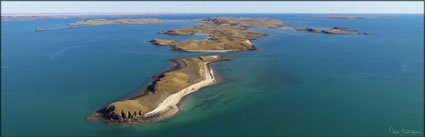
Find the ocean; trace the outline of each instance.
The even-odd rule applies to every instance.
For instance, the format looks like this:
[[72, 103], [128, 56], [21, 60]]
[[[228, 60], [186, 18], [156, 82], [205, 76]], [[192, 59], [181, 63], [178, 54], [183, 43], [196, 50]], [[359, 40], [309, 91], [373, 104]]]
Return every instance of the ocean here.
[[[183, 14], [181, 15], [167, 15], [141, 16], [148, 18], [153, 17], [163, 19], [192, 19], [210, 17], [268, 17], [274, 19], [288, 21], [289, 26], [304, 27], [345, 27], [368, 33], [366, 36], [354, 35], [329, 35], [277, 29], [248, 29], [270, 34], [252, 41], [258, 50], [251, 51], [224, 53], [185, 53], [172, 51], [167, 47], [154, 46], [149, 41], [155, 38], [182, 40], [205, 39], [206, 35], [180, 36], [172, 36], [157, 34], [156, 32], [177, 28], [190, 27], [199, 23], [189, 21], [153, 24], [123, 24], [103, 25], [65, 29], [68, 23], [82, 19], [73, 18], [65, 19], [15, 21], [1, 21], [1, 119], [2, 136], [178, 136], [203, 135], [216, 136], [220, 135], [251, 136], [392, 136], [390, 129], [410, 129], [424, 132], [424, 14], [407, 14], [386, 18], [357, 19], [347, 20], [305, 17], [298, 14]], [[119, 127], [108, 125], [101, 121], [87, 122], [84, 118], [94, 111], [110, 103], [132, 95], [148, 83], [153, 75], [168, 68], [170, 64], [166, 59], [216, 54], [231, 55], [232, 61], [212, 63], [215, 72], [221, 80], [218, 84], [204, 88], [184, 98], [180, 104], [181, 112], [172, 118], [154, 123], [128, 127]], [[37, 28], [44, 28], [51, 31], [33, 32]], [[94, 18], [125, 18], [123, 17], [99, 17]]]

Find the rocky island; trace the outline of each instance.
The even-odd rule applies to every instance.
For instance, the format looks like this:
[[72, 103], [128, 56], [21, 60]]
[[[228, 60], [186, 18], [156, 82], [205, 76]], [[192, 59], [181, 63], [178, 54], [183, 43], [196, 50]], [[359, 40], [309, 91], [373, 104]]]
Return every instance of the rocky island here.
[[211, 18], [197, 19], [193, 20], [203, 24], [192, 27], [176, 29], [158, 32], [161, 34], [176, 35], [189, 35], [202, 34], [210, 36], [204, 40], [198, 40], [180, 41], [174, 40], [156, 39], [150, 40], [154, 45], [163, 46], [168, 46], [172, 49], [177, 51], [190, 52], [228, 52], [233, 51], [256, 50], [255, 46], [248, 40], [253, 40], [259, 37], [266, 36], [267, 34], [259, 32], [253, 32], [243, 31], [252, 28], [269, 28], [274, 29], [279, 28], [283, 26], [285, 22], [284, 21], [274, 20], [267, 18], [250, 18], [242, 17], [238, 18], [228, 17], [220, 17], [216, 18]]
[[88, 116], [86, 120], [95, 120], [100, 118], [106, 121], [107, 123], [117, 125], [131, 125], [155, 121], [170, 117], [179, 111], [177, 105], [183, 97], [201, 88], [212, 84], [216, 82], [213, 72], [209, 65], [210, 63], [229, 60], [224, 56], [204, 56], [185, 58], [169, 59], [172, 65], [169, 69], [154, 76], [153, 77], [151, 82], [135, 96], [119, 101], [112, 103]]
[[367, 33], [357, 32], [357, 30], [349, 29], [350, 28], [338, 27], [331, 27], [333, 28], [325, 29], [309, 28], [293, 28], [297, 31], [311, 32], [315, 33], [330, 34], [339, 34], [356, 35], [368, 35]]
[[69, 25], [93, 25], [110, 24], [146, 24], [159, 23], [164, 22], [164, 21], [157, 18], [142, 18], [138, 19], [119, 19], [115, 20], [111, 19], [91, 19], [82, 21], [78, 21], [68, 24]]

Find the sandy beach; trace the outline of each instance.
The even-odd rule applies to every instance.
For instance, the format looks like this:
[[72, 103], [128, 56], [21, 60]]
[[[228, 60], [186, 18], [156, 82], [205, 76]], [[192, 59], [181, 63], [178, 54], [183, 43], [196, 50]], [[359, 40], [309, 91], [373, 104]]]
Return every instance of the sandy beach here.
[[253, 45], [250, 41], [251, 40], [245, 40], [248, 44]]
[[[146, 113], [144, 117], [158, 116], [163, 117], [158, 119], [162, 119], [165, 117], [171, 116], [179, 111], [178, 104], [184, 96], [185, 96], [198, 90], [203, 87], [210, 85], [216, 82], [214, 75], [213, 70], [208, 67], [208, 62], [203, 64], [205, 69], [201, 69], [200, 72], [205, 71], [205, 79], [182, 90], [168, 97], [162, 102], [158, 105], [158, 107], [151, 111], [147, 113]], [[219, 57], [215, 56], [213, 56], [217, 58]], [[162, 115], [164, 116], [159, 116]]]

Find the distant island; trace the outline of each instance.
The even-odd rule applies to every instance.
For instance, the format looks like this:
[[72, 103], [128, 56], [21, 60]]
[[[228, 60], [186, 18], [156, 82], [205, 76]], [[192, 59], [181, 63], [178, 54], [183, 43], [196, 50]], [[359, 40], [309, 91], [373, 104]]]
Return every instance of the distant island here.
[[243, 17], [239, 18], [227, 17], [220, 17], [216, 18], [211, 18], [197, 19], [193, 20], [203, 24], [191, 27], [158, 32], [161, 34], [176, 35], [191, 35], [202, 34], [210, 36], [204, 40], [199, 40], [179, 41], [175, 40], [155, 39], [150, 41], [155, 45], [164, 46], [168, 46], [172, 49], [177, 51], [190, 52], [228, 52], [233, 51], [256, 50], [255, 46], [249, 41], [260, 37], [268, 35], [260, 32], [243, 31], [252, 28], [269, 28], [274, 29], [282, 27], [284, 25], [284, 21], [275, 20], [267, 18], [247, 18]]
[[89, 120], [96, 120], [100, 118], [106, 121], [107, 123], [117, 125], [131, 125], [156, 121], [167, 118], [177, 113], [179, 109], [177, 105], [183, 97], [201, 88], [212, 84], [216, 82], [212, 69], [207, 65], [211, 63], [221, 61], [227, 61], [226, 56], [220, 56], [217, 55], [213, 56], [204, 56], [185, 58], [170, 59], [172, 66], [167, 70], [154, 76], [149, 84], [135, 96], [124, 100], [115, 102], [95, 112], [86, 119]]
[[138, 19], [102, 19], [93, 19], [81, 21], [74, 22], [67, 25], [90, 25], [99, 24], [97, 25], [104, 24], [144, 24], [159, 23], [163, 22], [163, 21], [157, 18], [142, 18]]
[[[69, 29], [77, 27], [80, 27], [84, 25], [97, 25], [116, 24], [149, 24], [158, 23], [169, 22], [173, 22], [186, 21], [184, 20], [166, 20], [166, 21], [156, 18], [140, 18], [138, 19], [92, 19], [80, 21], [73, 22], [68, 24], [71, 27], [62, 28], [65, 29]], [[47, 31], [47, 29], [36, 29], [35, 32]]]
[[45, 29], [40, 28], [41, 29], [35, 29], [35, 32], [39, 32], [48, 31]]
[[301, 15], [297, 17], [308, 17], [319, 18], [336, 19], [368, 19], [372, 18], [393, 17], [397, 15], [379, 15], [369, 14], [365, 14], [363, 15], [321, 15], [309, 16], [305, 16]]
[[338, 27], [333, 27], [329, 29], [324, 29], [308, 28], [293, 28], [297, 31], [311, 32], [315, 33], [330, 34], [339, 34], [356, 35], [368, 35], [368, 33], [357, 32], [357, 30], [349, 29], [350, 28]]
[[[10, 21], [27, 20], [40, 20], [57, 19], [61, 19], [74, 18], [78, 18], [75, 16], [1, 16], [1, 21]], [[83, 18], [83, 16], [79, 16], [77, 17]]]
[[162, 16], [180, 16], [183, 14], [170, 13], [164, 14], [144, 13], [134, 13], [130, 14], [126, 13], [84, 13], [76, 14], [68, 13], [70, 14], [65, 13], [53, 14], [44, 13], [46, 14], [41, 13], [35, 14], [7, 14], [1, 15], [1, 21], [8, 21], [29, 20], [43, 20], [60, 19], [81, 18], [83, 19], [88, 18], [93, 18], [97, 16], [112, 17], [141, 17]]

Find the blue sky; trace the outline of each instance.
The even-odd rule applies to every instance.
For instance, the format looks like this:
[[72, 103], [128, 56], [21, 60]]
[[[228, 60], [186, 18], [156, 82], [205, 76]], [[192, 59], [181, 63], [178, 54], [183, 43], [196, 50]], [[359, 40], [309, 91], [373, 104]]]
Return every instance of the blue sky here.
[[424, 5], [423, 1], [409, 2], [375, 2], [350, 1], [330, 2], [319, 2], [321, 1], [311, 2], [306, 1], [292, 2], [288, 1], [262, 2], [257, 1], [252, 2], [244, 1], [223, 2], [218, 1], [200, 2], [192, 2], [188, 1], [184, 2], [169, 2], [165, 1], [161, 2], [150, 2], [146, 1], [132, 2], [128, 1], [124, 2], [113, 1], [109, 2], [102, 1], [96, 2], [97, 1], [85, 2], [81, 1], [69, 2], [64, 1], [48, 2], [39, 2], [33, 1], [29, 2], [2, 2], [1, 12], [6, 14], [17, 13], [422, 13], [423, 15]]

